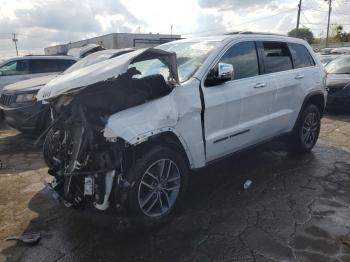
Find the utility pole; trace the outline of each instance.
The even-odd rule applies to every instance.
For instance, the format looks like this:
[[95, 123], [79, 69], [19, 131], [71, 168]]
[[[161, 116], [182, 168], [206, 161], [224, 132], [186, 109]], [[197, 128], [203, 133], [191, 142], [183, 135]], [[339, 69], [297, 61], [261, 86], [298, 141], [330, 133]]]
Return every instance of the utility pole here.
[[173, 25], [170, 26], [171, 34], [171, 39], [172, 39]]
[[324, 1], [328, 1], [329, 5], [328, 18], [327, 30], [326, 43], [326, 49], [328, 46], [329, 37], [330, 21], [330, 17], [332, 9], [332, 0], [326, 0]]
[[299, 3], [298, 8], [297, 23], [295, 37], [299, 36], [298, 35], [299, 27], [300, 23], [300, 19], [301, 11], [302, 0], [300, 0]]
[[14, 42], [17, 56], [18, 56], [18, 50], [17, 45], [18, 39], [16, 37], [16, 33], [13, 33], [13, 37], [12, 41]]

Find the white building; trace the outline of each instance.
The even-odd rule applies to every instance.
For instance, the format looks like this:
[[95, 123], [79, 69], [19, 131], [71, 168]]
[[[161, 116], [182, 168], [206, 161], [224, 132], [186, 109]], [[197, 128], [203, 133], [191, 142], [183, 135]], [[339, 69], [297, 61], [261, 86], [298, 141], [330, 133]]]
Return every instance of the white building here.
[[182, 37], [179, 35], [157, 34], [145, 34], [123, 33], [113, 33], [105, 35], [69, 43], [52, 46], [44, 48], [45, 55], [67, 54], [68, 50], [72, 48], [82, 47], [87, 44], [98, 44], [102, 46], [107, 49], [114, 49], [136, 47], [136, 48], [151, 47], [164, 43], [179, 39]]

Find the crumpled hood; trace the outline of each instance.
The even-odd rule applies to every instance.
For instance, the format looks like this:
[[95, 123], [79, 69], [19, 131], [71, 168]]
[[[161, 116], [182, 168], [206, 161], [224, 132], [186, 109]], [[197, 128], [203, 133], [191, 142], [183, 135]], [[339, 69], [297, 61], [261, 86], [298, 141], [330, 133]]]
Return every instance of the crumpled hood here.
[[176, 59], [176, 54], [159, 49], [151, 48], [146, 49], [141, 49], [121, 55], [117, 57], [94, 64], [67, 74], [63, 74], [47, 83], [38, 93], [37, 97], [38, 101], [50, 99], [80, 88], [85, 88], [90, 85], [118, 76], [126, 72], [131, 63], [158, 58], [169, 67], [171, 73], [176, 82], [179, 83]]
[[34, 90], [39, 89], [46, 84], [51, 80], [55, 78], [59, 74], [54, 74], [50, 75], [39, 77], [34, 78], [21, 81], [5, 86], [3, 90], [4, 92], [8, 92], [8, 93], [12, 92], [16, 92]]
[[328, 74], [327, 76], [326, 85], [327, 87], [338, 86], [344, 85], [344, 86], [349, 83], [350, 83], [350, 74]]

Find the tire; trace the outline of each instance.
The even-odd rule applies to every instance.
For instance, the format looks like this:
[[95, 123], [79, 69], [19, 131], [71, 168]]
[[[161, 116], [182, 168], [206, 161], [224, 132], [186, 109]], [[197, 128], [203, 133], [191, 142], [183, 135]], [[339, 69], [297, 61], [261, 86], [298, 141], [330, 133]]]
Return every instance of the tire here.
[[[131, 167], [130, 172], [133, 181], [128, 198], [128, 214], [132, 223], [137, 228], [150, 229], [160, 225], [168, 221], [179, 206], [187, 187], [188, 179], [188, 165], [183, 155], [179, 151], [173, 147], [161, 145], [156, 145], [144, 151], [140, 157], [135, 160], [135, 164]], [[167, 182], [165, 182], [167, 177]]]
[[59, 140], [57, 136], [57, 132], [60, 132], [54, 128], [51, 128], [47, 134], [44, 141], [43, 146], [43, 157], [46, 164], [49, 168], [51, 168], [53, 164], [53, 157], [54, 157], [56, 153]]
[[317, 106], [311, 104], [306, 107], [301, 114], [301, 116], [293, 131], [291, 135], [291, 139], [289, 141], [289, 148], [292, 153], [297, 152], [302, 153], [306, 153], [311, 151], [315, 145], [318, 139], [320, 131], [321, 123], [320, 112]]

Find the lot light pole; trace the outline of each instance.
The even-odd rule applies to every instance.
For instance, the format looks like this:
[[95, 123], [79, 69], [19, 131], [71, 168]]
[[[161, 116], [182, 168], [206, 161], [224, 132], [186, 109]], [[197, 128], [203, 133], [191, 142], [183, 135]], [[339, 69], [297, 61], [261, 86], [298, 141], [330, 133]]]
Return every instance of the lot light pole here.
[[326, 43], [326, 47], [328, 47], [329, 35], [330, 21], [330, 17], [332, 9], [332, 0], [326, 0], [324, 1], [328, 1], [329, 5], [328, 17], [327, 30]]
[[16, 37], [16, 33], [13, 33], [13, 37], [12, 41], [14, 42], [17, 56], [18, 56], [18, 50], [17, 45], [18, 39]]
[[299, 27], [300, 23], [300, 19], [301, 11], [302, 0], [300, 0], [299, 3], [298, 8], [297, 23], [295, 37], [299, 36], [298, 35]]

